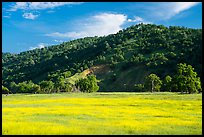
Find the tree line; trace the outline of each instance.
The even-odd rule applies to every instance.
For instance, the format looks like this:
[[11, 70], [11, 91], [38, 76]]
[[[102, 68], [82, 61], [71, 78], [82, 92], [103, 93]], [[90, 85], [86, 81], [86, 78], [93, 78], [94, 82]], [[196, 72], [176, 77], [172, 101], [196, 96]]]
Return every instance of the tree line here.
[[[165, 91], [171, 92], [192, 93], [198, 93], [202, 92], [201, 82], [199, 77], [197, 77], [197, 73], [195, 72], [193, 67], [184, 63], [181, 63], [177, 65], [177, 74], [173, 75], [172, 77], [168, 75], [162, 80], [155, 74], [151, 73], [145, 78], [145, 82], [142, 84], [135, 84], [135, 91], [138, 92], [150, 91], [151, 92], [159, 92], [160, 90]], [[99, 80], [97, 80], [95, 75], [91, 74], [93, 75], [89, 75], [85, 78], [82, 78], [76, 81], [74, 85], [67, 83], [66, 82], [62, 77], [59, 79], [54, 83], [50, 80], [51, 81], [42, 81], [38, 84], [35, 84], [31, 81], [26, 81], [16, 84], [15, 82], [11, 82], [9, 89], [6, 87], [2, 86], [2, 94], [17, 93], [36, 93], [34, 94], [44, 93], [48, 94], [50, 93], [71, 92], [88, 92], [86, 93], [96, 92], [100, 89], [99, 88], [98, 84]]]
[[65, 92], [86, 92], [91, 93], [89, 92], [94, 92], [98, 91], [99, 87], [97, 84], [98, 80], [97, 80], [95, 75], [89, 75], [85, 78], [82, 78], [76, 81], [74, 85], [69, 83], [66, 83], [64, 80], [60, 79], [60, 81], [56, 81], [56, 83], [55, 83], [50, 80], [51, 81], [46, 81], [44, 80], [40, 82], [38, 83], [40, 84], [35, 84], [31, 81], [27, 81], [21, 82], [17, 84], [15, 82], [11, 82], [9, 88], [2, 86], [2, 94], [17, 93], [25, 93], [44, 94], [56, 93]]
[[135, 90], [138, 91], [144, 91], [159, 92], [160, 90], [165, 91], [174, 92], [189, 93], [198, 93], [202, 92], [202, 87], [200, 77], [197, 77], [197, 73], [195, 72], [193, 67], [184, 63], [179, 63], [177, 66], [177, 73], [171, 77], [172, 76], [167, 75], [162, 81], [156, 74], [149, 74], [145, 79], [145, 83], [143, 84], [136, 84], [135, 86]]

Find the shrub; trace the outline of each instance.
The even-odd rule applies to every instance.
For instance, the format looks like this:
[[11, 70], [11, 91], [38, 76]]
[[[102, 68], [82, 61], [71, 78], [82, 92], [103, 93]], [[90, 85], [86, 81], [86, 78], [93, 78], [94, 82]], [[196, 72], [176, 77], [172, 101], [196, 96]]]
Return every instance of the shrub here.
[[87, 93], [93, 92], [97, 92], [99, 90], [99, 86], [97, 84], [98, 80], [97, 80], [95, 75], [91, 75], [87, 76], [87, 78], [81, 79], [79, 79], [79, 80], [75, 82], [75, 86], [79, 89], [81, 90], [79, 91], [85, 92], [89, 92]]

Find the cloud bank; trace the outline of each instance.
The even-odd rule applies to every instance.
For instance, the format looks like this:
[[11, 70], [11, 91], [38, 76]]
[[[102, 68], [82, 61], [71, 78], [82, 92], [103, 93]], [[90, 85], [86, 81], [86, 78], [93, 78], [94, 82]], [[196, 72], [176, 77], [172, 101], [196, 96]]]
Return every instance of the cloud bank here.
[[14, 5], [13, 4], [9, 10], [10, 11], [16, 11], [21, 9], [22, 10], [41, 10], [48, 9], [52, 8], [51, 9], [62, 6], [69, 5], [73, 5], [80, 4], [83, 2], [16, 2]]
[[184, 11], [189, 9], [199, 4], [199, 2], [163, 2], [161, 3], [155, 3], [148, 5], [145, 7], [144, 8], [146, 12], [146, 15], [152, 17], [155, 21], [155, 19], [158, 20], [168, 20], [179, 14]]
[[74, 27], [79, 30], [81, 31], [72, 31], [63, 33], [59, 32], [50, 33], [45, 35], [48, 36], [62, 38], [69, 38], [73, 39], [77, 38], [93, 36], [102, 36], [116, 33], [123, 28], [121, 27], [127, 20], [127, 16], [122, 14], [105, 13], [101, 13], [96, 15], [86, 18], [88, 19], [81, 21], [83, 20], [79, 21], [84, 23]]
[[29, 19], [33, 20], [37, 18], [38, 16], [39, 15], [35, 15], [32, 13], [25, 13], [22, 15], [25, 19]]
[[59, 7], [67, 5], [73, 5], [80, 4], [83, 2], [17, 2], [9, 7], [11, 8], [6, 11], [14, 12], [18, 10], [23, 10], [24, 12], [24, 14], [22, 15], [25, 19], [29, 19], [33, 20], [37, 18], [40, 15], [35, 15], [31, 12], [33, 11], [42, 10], [49, 9], [53, 9], [57, 7]]

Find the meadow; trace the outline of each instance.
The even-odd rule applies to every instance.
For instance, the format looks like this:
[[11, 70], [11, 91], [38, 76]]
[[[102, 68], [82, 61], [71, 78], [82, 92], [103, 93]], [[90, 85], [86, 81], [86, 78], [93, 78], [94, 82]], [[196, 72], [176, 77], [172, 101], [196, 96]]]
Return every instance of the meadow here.
[[38, 135], [51, 134], [49, 135], [70, 134], [125, 134], [148, 135], [202, 135], [202, 94], [187, 94], [183, 95], [178, 93], [163, 92], [157, 93], [135, 93], [117, 92], [105, 93], [99, 92], [97, 93], [73, 93], [51, 94], [15, 94], [7, 96], [2, 95], [2, 134], [5, 135], [19, 134]]

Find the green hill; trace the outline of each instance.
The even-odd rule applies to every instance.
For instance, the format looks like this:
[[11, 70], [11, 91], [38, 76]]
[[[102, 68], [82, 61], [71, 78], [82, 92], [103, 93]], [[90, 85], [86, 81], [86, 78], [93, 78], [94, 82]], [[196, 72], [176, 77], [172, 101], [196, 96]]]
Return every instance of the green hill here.
[[162, 78], [167, 74], [172, 75], [176, 70], [176, 65], [179, 63], [186, 63], [192, 65], [201, 78], [202, 64], [202, 29], [194, 29], [176, 26], [166, 27], [162, 25], [146, 24], [138, 24], [120, 31], [116, 34], [112, 34], [104, 37], [88, 37], [70, 41], [40, 49], [35, 49], [17, 54], [7, 53], [2, 53], [2, 82], [7, 88], [12, 81], [17, 83], [25, 81], [31, 80], [35, 83], [38, 83], [43, 80], [51, 80], [54, 82], [58, 77], [63, 77], [72, 83], [77, 79], [85, 76], [90, 73], [94, 73], [100, 81], [99, 84], [101, 91], [130, 91], [134, 90], [134, 84], [138, 84], [143, 82], [145, 76], [151, 73], [155, 73]]

